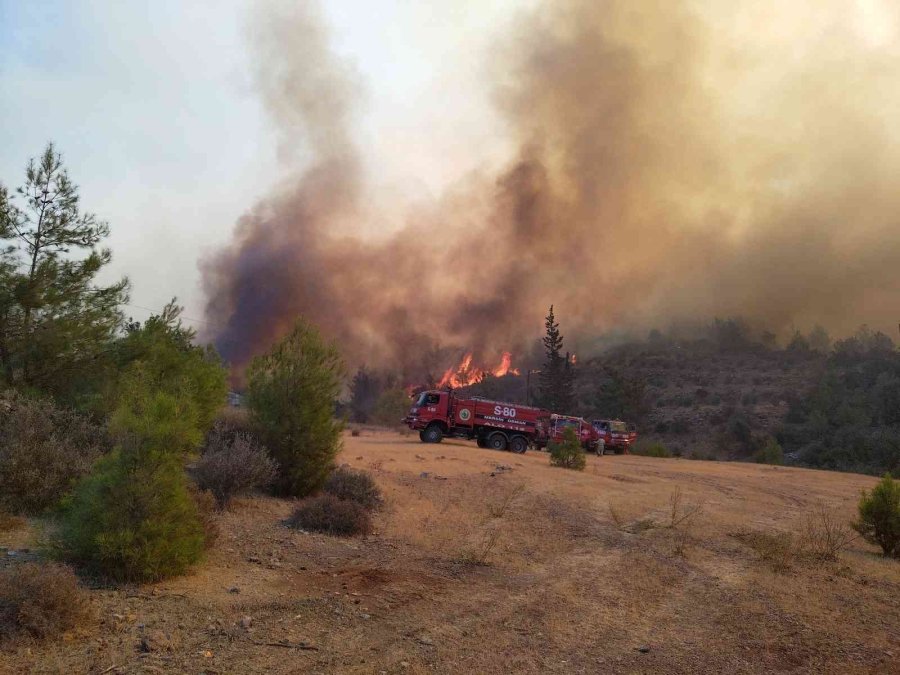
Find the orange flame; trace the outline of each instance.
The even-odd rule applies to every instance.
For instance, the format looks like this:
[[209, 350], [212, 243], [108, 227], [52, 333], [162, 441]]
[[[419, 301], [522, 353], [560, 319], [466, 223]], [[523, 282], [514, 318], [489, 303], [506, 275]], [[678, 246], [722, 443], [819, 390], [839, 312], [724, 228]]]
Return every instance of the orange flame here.
[[485, 370], [476, 366], [472, 366], [473, 355], [471, 352], [466, 354], [458, 365], [447, 369], [438, 383], [438, 389], [449, 385], [454, 388], [463, 387], [476, 383], [487, 373], [495, 377], [501, 377], [509, 374], [514, 375], [519, 375], [519, 370], [511, 367], [512, 357], [511, 352], [506, 351], [502, 353], [500, 364], [494, 368]]

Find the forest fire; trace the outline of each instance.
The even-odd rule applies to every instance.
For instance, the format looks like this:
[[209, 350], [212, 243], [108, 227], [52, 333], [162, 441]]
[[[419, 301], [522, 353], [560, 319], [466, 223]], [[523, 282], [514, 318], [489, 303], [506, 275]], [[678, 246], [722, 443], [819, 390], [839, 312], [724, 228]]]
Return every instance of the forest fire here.
[[496, 377], [501, 377], [509, 374], [514, 375], [519, 375], [518, 369], [512, 368], [512, 356], [510, 352], [503, 351], [499, 365], [493, 368], [483, 369], [472, 365], [473, 356], [471, 352], [466, 354], [457, 366], [447, 369], [437, 384], [438, 389], [447, 386], [456, 388], [470, 385], [479, 382], [486, 374]]

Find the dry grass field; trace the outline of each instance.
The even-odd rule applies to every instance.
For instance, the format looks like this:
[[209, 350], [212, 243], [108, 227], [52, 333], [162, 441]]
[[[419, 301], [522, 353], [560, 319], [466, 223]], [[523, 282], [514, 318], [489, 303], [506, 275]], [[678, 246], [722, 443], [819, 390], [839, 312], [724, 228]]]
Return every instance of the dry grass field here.
[[[859, 539], [829, 562], [809, 555], [807, 516], [824, 512], [841, 524], [852, 519], [860, 490], [875, 483], [869, 477], [766, 466], [624, 456], [590, 457], [584, 474], [549, 467], [547, 454], [510, 455], [454, 441], [424, 446], [416, 437], [366, 430], [359, 438], [347, 435], [340, 462], [371, 471], [386, 496], [372, 535], [363, 539], [340, 539], [293, 531], [280, 523], [291, 511], [291, 502], [265, 497], [241, 500], [220, 517], [221, 536], [206, 560], [192, 575], [153, 586], [90, 590], [93, 617], [78, 631], [46, 644], [14, 644], [0, 655], [1, 672], [96, 673], [619, 673], [900, 672], [900, 564], [882, 559]], [[33, 524], [14, 525], [0, 536], [7, 547], [33, 547], [39, 533]]]

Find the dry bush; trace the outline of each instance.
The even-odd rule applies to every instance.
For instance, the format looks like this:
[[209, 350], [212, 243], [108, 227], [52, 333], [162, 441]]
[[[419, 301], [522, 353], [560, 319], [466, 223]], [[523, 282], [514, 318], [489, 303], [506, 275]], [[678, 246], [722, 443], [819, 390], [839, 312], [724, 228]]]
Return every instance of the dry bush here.
[[499, 543], [501, 538], [501, 530], [498, 524], [492, 524], [482, 529], [473, 545], [465, 550], [460, 557], [459, 562], [470, 565], [483, 566], [487, 565], [489, 558]]
[[497, 503], [488, 505], [488, 511], [491, 518], [502, 518], [506, 513], [518, 497], [524, 493], [525, 489], [525, 483], [520, 483], [515, 486], [504, 495], [500, 499]]
[[338, 467], [330, 475], [324, 487], [324, 491], [340, 499], [353, 501], [367, 509], [375, 509], [379, 507], [382, 501], [381, 492], [371, 475], [364, 471], [356, 470], [346, 467]]
[[335, 536], [367, 535], [371, 530], [371, 518], [368, 510], [356, 502], [340, 499], [329, 493], [324, 493], [317, 496], [306, 498], [300, 501], [296, 509], [287, 522], [288, 526], [298, 529], [319, 532]]
[[210, 434], [204, 453], [194, 469], [195, 480], [201, 489], [210, 491], [216, 498], [219, 508], [225, 508], [233, 496], [270, 485], [276, 477], [277, 465], [269, 456], [265, 449], [258, 445], [251, 436], [243, 433], [233, 434], [230, 429], [222, 424], [218, 423]]
[[203, 531], [204, 537], [204, 548], [211, 549], [218, 539], [220, 532], [217, 517], [217, 512], [219, 507], [217, 498], [209, 491], [202, 490], [195, 485], [190, 485], [189, 490], [191, 497], [196, 505], [197, 509], [197, 515]]
[[40, 639], [53, 637], [77, 626], [88, 615], [88, 602], [73, 573], [68, 567], [54, 563], [27, 563], [13, 566], [0, 570], [0, 639], [5, 641], [22, 636]]
[[525, 491], [525, 484], [521, 483], [513, 486], [495, 502], [486, 504], [486, 512], [475, 532], [474, 540], [463, 549], [458, 561], [464, 564], [482, 566], [488, 565], [490, 557], [500, 543], [503, 535], [504, 519], [518, 499]]
[[703, 511], [703, 503], [688, 503], [684, 501], [680, 487], [676, 487], [670, 497], [669, 520], [667, 527], [675, 532], [675, 553], [680, 556], [684, 556], [686, 547], [691, 538], [692, 532], [698, 517]]
[[797, 540], [792, 534], [785, 532], [778, 532], [772, 533], [749, 530], [741, 530], [731, 535], [755, 551], [761, 561], [767, 564], [776, 572], [787, 572], [796, 564], [798, 558], [802, 553], [802, 549]]
[[814, 509], [806, 514], [801, 523], [800, 541], [803, 552], [816, 560], [825, 561], [833, 561], [837, 559], [838, 554], [849, 546], [853, 541], [859, 537], [837, 514], [834, 510], [830, 509], [823, 503], [819, 503]]
[[70, 491], [77, 480], [89, 472], [95, 460], [110, 449], [110, 441], [105, 429], [92, 422], [88, 417], [71, 410], [57, 408], [50, 402], [25, 399], [19, 395], [7, 394], [4, 398], [4, 414], [0, 416], [0, 508], [12, 513], [36, 514], [54, 506]]

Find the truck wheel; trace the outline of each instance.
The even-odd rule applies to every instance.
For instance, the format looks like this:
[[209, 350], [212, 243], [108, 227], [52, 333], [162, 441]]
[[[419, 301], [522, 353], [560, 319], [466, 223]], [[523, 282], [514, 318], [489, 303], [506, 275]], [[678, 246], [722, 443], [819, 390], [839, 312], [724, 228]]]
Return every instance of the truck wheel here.
[[477, 446], [480, 448], [486, 448], [488, 447], [488, 443], [486, 438], [484, 437], [479, 436], [476, 440]]
[[424, 430], [420, 430], [419, 433], [419, 437], [421, 442], [426, 442], [425, 432]]
[[488, 447], [497, 450], [506, 450], [508, 441], [506, 435], [501, 432], [495, 432], [488, 437]]
[[427, 427], [422, 433], [422, 440], [427, 443], [440, 443], [443, 437], [443, 432], [439, 425], [433, 424]]
[[528, 440], [523, 436], [517, 435], [510, 438], [509, 445], [511, 451], [517, 454], [522, 454], [526, 452], [528, 447]]

